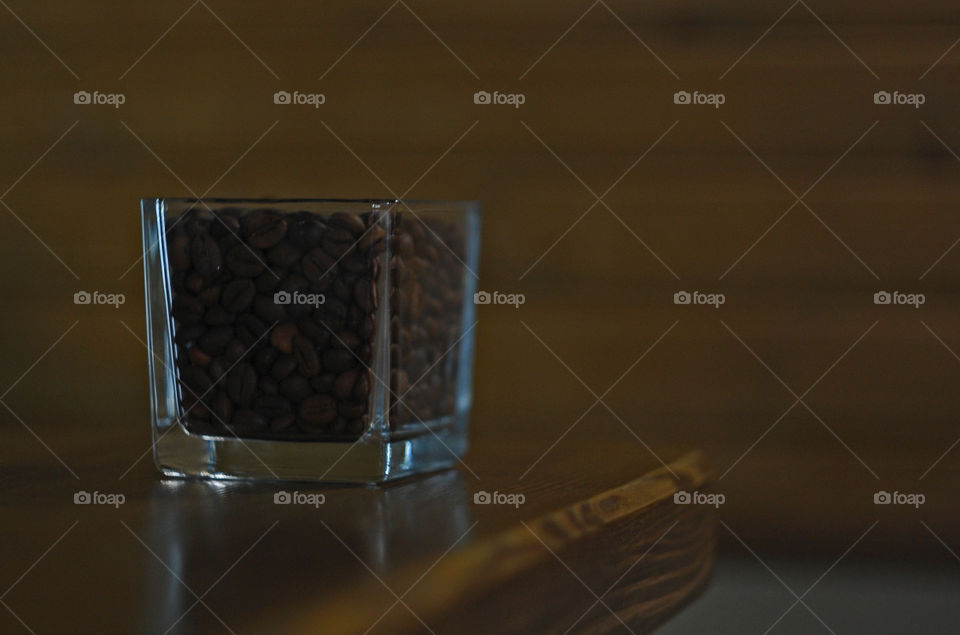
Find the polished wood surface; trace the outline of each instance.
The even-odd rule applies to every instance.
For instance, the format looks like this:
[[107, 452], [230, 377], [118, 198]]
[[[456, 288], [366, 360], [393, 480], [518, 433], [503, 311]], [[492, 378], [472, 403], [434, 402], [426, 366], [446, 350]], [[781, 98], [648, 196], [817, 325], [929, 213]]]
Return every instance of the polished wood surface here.
[[[677, 611], [704, 586], [713, 563], [716, 510], [706, 505], [674, 505], [674, 492], [704, 490], [711, 479], [701, 455], [693, 452], [662, 467], [638, 445], [608, 442], [590, 434], [572, 432], [569, 446], [523, 478], [519, 478], [528, 449], [482, 435], [461, 469], [408, 479], [382, 488], [207, 482], [158, 478], [149, 457], [131, 469], [129, 458], [149, 447], [137, 430], [128, 430], [91, 449], [84, 433], [74, 430], [62, 459], [83, 478], [73, 479], [66, 470], [37, 470], [29, 459], [6, 466], [1, 503], [5, 514], [1, 540], [7, 545], [0, 572], [13, 585], [3, 598], [10, 611], [0, 616], [3, 631], [17, 629], [17, 617], [34, 632], [56, 632], [67, 628], [93, 632], [265, 632], [528, 632], [533, 629], [588, 631], [648, 630]], [[475, 504], [474, 494], [481, 491], [524, 495], [522, 505]], [[77, 491], [125, 496], [120, 506], [74, 504]], [[325, 496], [322, 504], [274, 504], [274, 494], [283, 491]], [[29, 457], [28, 442], [13, 445]]]
[[[678, 490], [697, 490], [707, 484], [701, 456], [692, 454], [636, 480], [477, 540], [439, 561], [418, 564], [397, 576], [415, 580], [396, 608], [382, 618], [384, 628], [417, 632], [436, 615], [440, 630], [452, 632], [608, 632], [626, 629], [645, 632], [662, 623], [706, 583], [712, 566], [715, 522], [709, 506], [673, 504], [673, 496]], [[367, 628], [370, 596], [382, 593], [381, 581], [371, 581], [362, 592], [354, 589], [337, 594], [316, 606], [298, 606], [280, 620], [280, 631], [303, 633], [319, 626], [332, 632], [351, 632]]]

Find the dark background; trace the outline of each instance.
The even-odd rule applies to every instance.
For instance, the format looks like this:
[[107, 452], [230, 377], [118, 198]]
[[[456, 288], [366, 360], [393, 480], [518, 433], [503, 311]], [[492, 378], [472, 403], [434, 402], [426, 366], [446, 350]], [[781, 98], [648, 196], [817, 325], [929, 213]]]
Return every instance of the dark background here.
[[[149, 440], [145, 348], [136, 340], [144, 334], [139, 199], [146, 196], [219, 196], [476, 198], [485, 206], [480, 288], [526, 295], [522, 308], [491, 306], [480, 310], [473, 435], [511, 435], [507, 422], [518, 413], [542, 423], [536, 433], [544, 452], [600, 395], [617, 417], [598, 404], [578, 425], [670, 460], [685, 448], [701, 447], [717, 470], [723, 552], [747, 555], [741, 540], [764, 557], [826, 557], [822, 570], [856, 541], [851, 557], [926, 563], [938, 574], [956, 576], [960, 533], [958, 506], [960, 337], [956, 283], [960, 275], [960, 177], [959, 10], [946, 2], [751, 3], [619, 2], [376, 3], [366, 6], [304, 2], [37, 3], [7, 0], [0, 12], [0, 290], [5, 355], [0, 370], [3, 436], [18, 439], [16, 461], [44, 473], [63, 469], [55, 458], [67, 428], [87, 427], [91, 453], [100, 434]], [[874, 305], [879, 289], [926, 294], [921, 308]], [[77, 290], [126, 294], [121, 308], [73, 305]], [[924, 493], [923, 507], [875, 506], [877, 490]], [[725, 293], [723, 307], [676, 306], [675, 291]], [[321, 108], [273, 104], [276, 90], [325, 94]], [[673, 104], [680, 89], [726, 95], [721, 108]], [[525, 94], [521, 108], [472, 103], [477, 90]], [[922, 107], [873, 104], [876, 90], [925, 94]], [[73, 104], [77, 90], [125, 94], [122, 107]], [[517, 465], [518, 478], [541, 454], [536, 452]]]

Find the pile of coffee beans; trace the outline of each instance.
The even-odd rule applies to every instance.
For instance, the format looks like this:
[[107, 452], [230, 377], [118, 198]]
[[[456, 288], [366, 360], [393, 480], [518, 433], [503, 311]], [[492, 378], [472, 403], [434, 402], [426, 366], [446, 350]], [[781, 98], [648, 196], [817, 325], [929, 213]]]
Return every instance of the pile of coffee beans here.
[[[461, 335], [462, 302], [460, 273], [463, 267], [445, 244], [462, 253], [462, 244], [448, 226], [430, 227], [403, 212], [333, 213], [228, 207], [211, 209], [199, 203], [183, 215], [167, 220], [167, 243], [170, 266], [177, 377], [181, 387], [181, 419], [194, 434], [308, 441], [356, 439], [370, 424], [371, 395], [377, 380], [371, 370], [376, 342], [378, 297], [377, 286], [390, 242], [390, 397], [390, 428], [433, 421], [452, 413], [458, 351], [446, 351]], [[394, 228], [388, 238], [384, 226]]]
[[391, 271], [391, 393], [390, 419], [394, 428], [441, 418], [453, 414], [459, 361], [459, 349], [456, 345], [462, 334], [464, 267], [460, 259], [464, 253], [463, 236], [454, 225], [434, 217], [413, 215], [399, 210], [393, 217], [390, 265]]

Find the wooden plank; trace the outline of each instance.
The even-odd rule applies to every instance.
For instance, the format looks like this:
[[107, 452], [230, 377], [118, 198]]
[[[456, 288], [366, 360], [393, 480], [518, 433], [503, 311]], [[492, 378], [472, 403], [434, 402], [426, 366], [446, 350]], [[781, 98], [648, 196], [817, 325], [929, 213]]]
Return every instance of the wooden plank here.
[[[670, 465], [678, 480], [663, 467], [641, 478], [476, 541], [435, 562], [426, 558], [398, 577], [418, 580], [403, 596], [403, 604], [382, 617], [377, 632], [421, 631], [422, 624], [411, 623], [409, 612], [444, 631], [505, 632], [558, 631], [576, 625], [575, 632], [608, 632], [625, 623], [635, 630], [646, 632], [667, 619], [705, 585], [712, 566], [712, 519], [707, 507], [673, 505], [673, 494], [679, 490], [696, 491], [708, 483], [700, 455], [691, 453]], [[259, 625], [266, 631], [272, 629], [287, 632], [360, 632], [369, 627], [368, 597], [380, 589], [381, 581], [374, 580], [363, 588], [301, 604], [279, 618], [275, 614]], [[602, 598], [610, 610], [594, 610], [590, 590]], [[595, 581], [607, 581], [605, 586], [592, 587], [579, 576]], [[556, 566], [559, 561], [571, 570], [558, 576]], [[556, 603], [556, 597], [568, 597], [571, 601]]]
[[[90, 419], [53, 430], [15, 403], [78, 478], [74, 478], [27, 430], [8, 428], [0, 454], [3, 470], [0, 504], [6, 510], [0, 540], [18, 547], [0, 562], [3, 578], [15, 581], [65, 531], [63, 539], [4, 599], [34, 631], [61, 630], [65, 620], [86, 630], [164, 630], [177, 623], [173, 633], [222, 628], [221, 620], [239, 630], [277, 632], [277, 624], [328, 602], [342, 607], [338, 613], [319, 612], [338, 625], [336, 632], [364, 631], [395, 601], [371, 572], [402, 593], [450, 548], [455, 547], [409, 597], [426, 620], [453, 631], [459, 618], [478, 620], [475, 593], [495, 595], [512, 586], [519, 600], [523, 582], [560, 565], [523, 525], [524, 521], [599, 593], [624, 572], [625, 557], [638, 558], [675, 520], [679, 523], [607, 598], [625, 620], [638, 624], [659, 622], [680, 608], [701, 587], [712, 562], [714, 529], [707, 508], [672, 505], [672, 493], [679, 487], [699, 488], [710, 478], [698, 454], [670, 464], [681, 480], [675, 481], [644, 448], [593, 435], [587, 423], [546, 456], [527, 476], [523, 474], [544, 448], [535, 434], [506, 439], [495, 428], [481, 430], [463, 469], [408, 480], [383, 488], [329, 487], [160, 480], [148, 457], [133, 464], [149, 447], [144, 410], [138, 426], [123, 429]], [[565, 594], [535, 601], [545, 611], [536, 619], [576, 619], [567, 613], [575, 607], [586, 610], [593, 598], [573, 576], [558, 582]], [[273, 494], [281, 489], [326, 495], [321, 506], [274, 505]], [[73, 495], [78, 491], [124, 494], [120, 507], [74, 505]], [[524, 494], [522, 506], [473, 504], [473, 493], [482, 490]], [[386, 617], [378, 632], [402, 632], [408, 629], [400, 613]], [[514, 419], [514, 428], [535, 429], [540, 418]], [[578, 589], [580, 603], [560, 606], [559, 599]], [[603, 623], [608, 617], [590, 614], [584, 624]], [[507, 606], [503, 598], [482, 600], [490, 606]], [[205, 606], [190, 607], [209, 588]], [[65, 607], [64, 611], [45, 610], [52, 603]]]

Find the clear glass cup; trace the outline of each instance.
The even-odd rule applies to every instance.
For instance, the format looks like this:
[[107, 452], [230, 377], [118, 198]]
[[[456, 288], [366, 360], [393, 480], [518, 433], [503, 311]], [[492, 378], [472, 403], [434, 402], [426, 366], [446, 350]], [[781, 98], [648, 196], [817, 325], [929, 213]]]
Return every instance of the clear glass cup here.
[[471, 402], [476, 290], [480, 224], [479, 204], [466, 201], [156, 199], [142, 199], [144, 261], [154, 455], [158, 468], [166, 475], [230, 479], [248, 478], [373, 483], [452, 466], [466, 452], [468, 418]]

